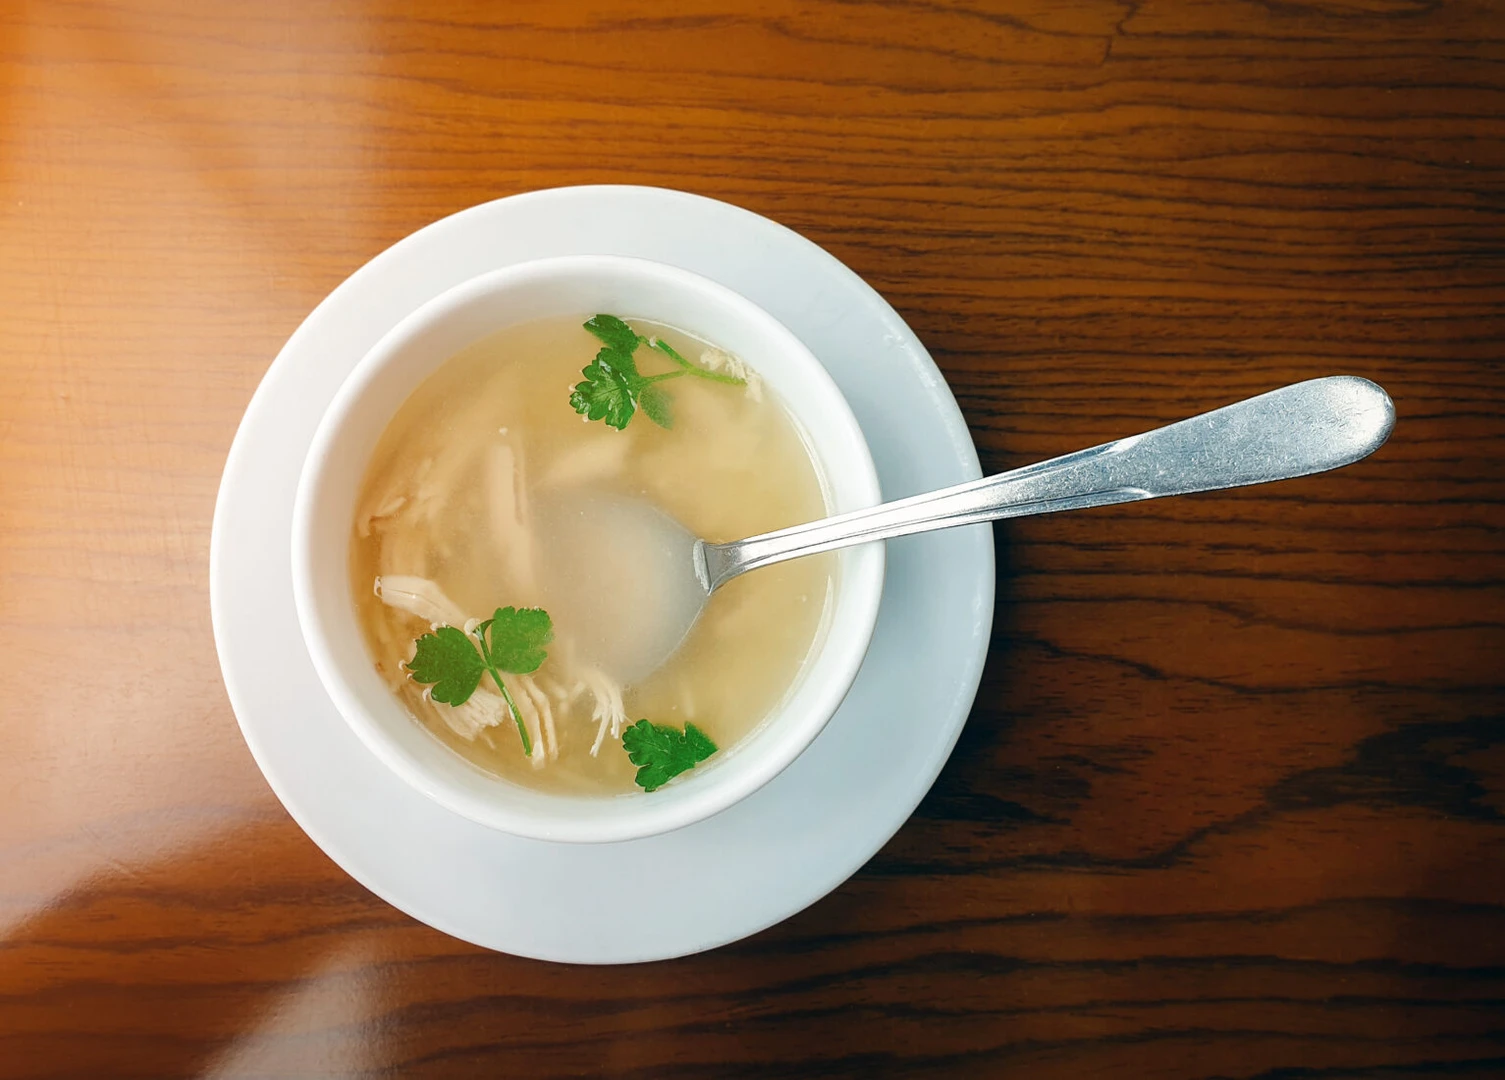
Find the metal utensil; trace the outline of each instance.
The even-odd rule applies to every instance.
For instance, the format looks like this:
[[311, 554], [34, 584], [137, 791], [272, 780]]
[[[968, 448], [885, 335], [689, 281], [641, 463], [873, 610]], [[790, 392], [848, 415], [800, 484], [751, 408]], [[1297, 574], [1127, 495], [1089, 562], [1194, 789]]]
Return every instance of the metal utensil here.
[[857, 544], [956, 526], [1282, 480], [1328, 471], [1363, 459], [1384, 444], [1394, 424], [1394, 403], [1380, 386], [1359, 377], [1335, 376], [1298, 383], [1138, 435], [960, 485], [728, 543], [713, 544], [694, 538], [678, 523], [648, 503], [617, 497], [582, 505], [581, 511], [601, 515], [599, 535], [636, 538], [633, 549], [671, 553], [675, 568], [655, 583], [654, 594], [664, 617], [660, 630], [633, 636], [629, 655], [617, 656], [611, 665], [626, 682], [652, 671], [678, 647], [711, 594], [734, 577], [774, 563]]

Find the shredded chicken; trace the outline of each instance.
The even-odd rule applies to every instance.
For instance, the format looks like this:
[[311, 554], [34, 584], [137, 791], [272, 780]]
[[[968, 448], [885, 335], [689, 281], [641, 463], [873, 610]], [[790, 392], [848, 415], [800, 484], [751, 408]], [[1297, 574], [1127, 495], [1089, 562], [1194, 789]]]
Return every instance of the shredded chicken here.
[[542, 747], [549, 760], [555, 760], [558, 756], [557, 736], [552, 707], [549, 699], [535, 678], [519, 676], [518, 681], [525, 695], [529, 697], [540, 721]]
[[527, 675], [505, 675], [504, 680], [525, 726], [528, 731], [531, 745], [530, 763], [534, 769], [542, 768], [550, 756], [544, 740], [542, 720], [533, 688], [533, 680]]
[[369, 536], [375, 523], [383, 522], [393, 517], [406, 505], [408, 498], [405, 494], [398, 494], [393, 496], [387, 501], [364, 514], [358, 521], [357, 530], [359, 536], [364, 538]]
[[495, 727], [510, 719], [510, 714], [503, 699], [499, 694], [479, 687], [462, 706], [453, 706], [432, 701], [428, 688], [423, 693], [423, 700], [432, 706], [436, 713], [455, 734], [472, 741], [485, 729]]
[[[558, 760], [559, 750], [555, 710], [567, 708], [576, 699], [589, 693], [592, 703], [590, 718], [599, 725], [591, 753], [596, 756], [607, 732], [618, 739], [627, 722], [621, 687], [595, 667], [582, 666], [571, 686], [529, 675], [504, 674], [505, 684], [528, 731], [533, 748], [529, 763], [539, 769], [549, 760]], [[471, 633], [482, 620], [467, 617], [432, 580], [412, 575], [384, 575], [376, 580], [374, 593], [385, 603], [436, 626], [450, 624]], [[460, 707], [434, 701], [426, 689], [422, 699], [451, 730], [469, 741], [512, 719], [501, 694], [480, 686]], [[571, 650], [566, 642], [559, 651], [567, 658]], [[412, 658], [412, 644], [408, 644], [407, 657]]]
[[532, 595], [535, 588], [532, 545], [532, 532], [528, 520], [528, 512], [521, 454], [504, 441], [492, 447], [487, 456], [487, 478], [492, 531], [499, 559], [506, 568], [511, 585], [522, 595]]
[[374, 594], [389, 606], [395, 607], [428, 622], [433, 626], [444, 625], [460, 626], [466, 622], [464, 614], [454, 602], [431, 580], [413, 575], [383, 575], [376, 578], [374, 584]]
[[586, 666], [579, 673], [579, 688], [591, 694], [593, 702], [591, 718], [598, 722], [598, 730], [590, 752], [593, 757], [597, 756], [608, 730], [614, 739], [619, 738], [627, 723], [627, 716], [622, 697], [621, 687], [598, 669]]
[[711, 371], [724, 373], [744, 380], [746, 387], [746, 395], [751, 401], [762, 402], [762, 385], [760, 376], [739, 358], [719, 349], [711, 348], [702, 352], [700, 359], [701, 365]]
[[629, 444], [629, 440], [609, 435], [607, 437], [587, 439], [558, 457], [541, 478], [541, 484], [551, 487], [577, 487], [617, 475], [624, 469]]

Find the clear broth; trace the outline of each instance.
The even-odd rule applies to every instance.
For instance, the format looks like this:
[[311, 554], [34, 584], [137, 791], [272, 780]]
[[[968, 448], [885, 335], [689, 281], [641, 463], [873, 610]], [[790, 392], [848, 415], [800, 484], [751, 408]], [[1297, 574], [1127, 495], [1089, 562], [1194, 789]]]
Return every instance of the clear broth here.
[[[508, 329], [452, 357], [412, 393], [385, 430], [363, 481], [348, 562], [361, 625], [377, 669], [419, 722], [466, 759], [498, 777], [546, 791], [608, 795], [635, 791], [635, 771], [618, 739], [606, 734], [595, 756], [590, 751], [602, 725], [592, 717], [595, 696], [579, 690], [569, 626], [556, 623], [557, 639], [538, 675], [552, 703], [555, 755], [536, 768], [525, 755], [511, 719], [466, 739], [402, 669], [429, 621], [383, 602], [373, 589], [377, 577], [410, 576], [432, 580], [468, 617], [487, 618], [496, 607], [535, 605], [539, 590], [531, 568], [539, 538], [525, 508], [553, 491], [582, 491], [647, 499], [707, 541], [731, 540], [818, 518], [828, 512], [820, 479], [799, 428], [775, 395], [686, 376], [663, 384], [674, 397], [674, 427], [665, 431], [639, 412], [622, 432], [578, 416], [568, 404], [569, 391], [599, 347], [579, 318], [540, 320]], [[822, 555], [763, 569], [717, 590], [679, 650], [661, 669], [620, 691], [627, 718], [679, 725], [692, 720], [726, 753], [754, 729], [791, 690], [822, 631], [833, 585], [834, 559]], [[661, 337], [687, 358], [698, 358], [712, 346], [667, 327], [632, 318], [637, 332]], [[637, 363], [645, 374], [673, 368], [669, 361], [640, 348]], [[576, 537], [577, 544], [608, 544], [610, 537]]]

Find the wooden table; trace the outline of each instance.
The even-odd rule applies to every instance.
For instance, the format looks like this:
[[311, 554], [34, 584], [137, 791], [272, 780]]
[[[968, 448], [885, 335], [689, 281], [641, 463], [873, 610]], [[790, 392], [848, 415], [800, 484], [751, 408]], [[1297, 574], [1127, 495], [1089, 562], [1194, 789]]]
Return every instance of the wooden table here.
[[[336, 1075], [477, 1076], [1483, 1077], [1505, 1075], [1505, 39], [1505, 10], [1482, 0], [1146, 0], [679, 0], [673, 3], [6, 0], [0, 7], [0, 653], [9, 668], [0, 733], [0, 1076]], [[407, 232], [468, 204], [547, 185], [623, 181], [684, 187], [761, 211], [823, 244], [883, 292], [925, 340], [954, 387], [990, 471], [1021, 465], [1319, 373], [1361, 372], [1389, 388], [1401, 415], [1390, 445], [1353, 469], [1285, 485], [1012, 523], [997, 530], [998, 616], [983, 688], [957, 753], [912, 821], [853, 881], [785, 925], [706, 956], [623, 969], [581, 970], [484, 953], [411, 921], [345, 878], [282, 812], [241, 742], [218, 676], [206, 599], [208, 531], [218, 476], [241, 410], [286, 335], [341, 278]]]

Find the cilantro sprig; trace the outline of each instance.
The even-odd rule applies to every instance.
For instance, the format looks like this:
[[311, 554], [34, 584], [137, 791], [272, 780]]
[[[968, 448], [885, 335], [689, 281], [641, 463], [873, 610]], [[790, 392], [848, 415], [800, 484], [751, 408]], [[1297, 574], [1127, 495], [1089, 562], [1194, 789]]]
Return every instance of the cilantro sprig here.
[[[430, 687], [429, 696], [436, 702], [458, 707], [465, 704], [476, 691], [488, 673], [505, 700], [517, 727], [525, 756], [532, 757], [532, 742], [515, 700], [501, 677], [505, 673], [524, 675], [537, 671], [547, 658], [546, 647], [554, 638], [551, 616], [541, 608], [497, 608], [491, 618], [477, 624], [470, 632], [450, 625], [440, 625], [416, 639], [414, 658], [404, 666], [413, 682]], [[637, 769], [634, 781], [646, 792], [653, 792], [716, 753], [719, 748], [706, 733], [688, 721], [683, 729], [642, 719], [622, 732], [622, 746]]]
[[[637, 411], [641, 410], [652, 422], [666, 429], [673, 427], [673, 405], [671, 396], [660, 383], [688, 375], [730, 385], [745, 385], [745, 379], [706, 369], [689, 362], [664, 340], [638, 335], [623, 319], [607, 314], [597, 314], [582, 325], [603, 343], [594, 360], [583, 369], [584, 380], [574, 386], [569, 400], [572, 407], [590, 420], [601, 420], [618, 431], [624, 429]], [[673, 361], [678, 367], [666, 372], [645, 376], [638, 371], [634, 354], [645, 345]]]
[[489, 673], [506, 702], [515, 721], [526, 757], [532, 754], [531, 740], [516, 704], [502, 678], [502, 673], [529, 674], [537, 670], [548, 656], [544, 648], [554, 638], [551, 618], [542, 608], [497, 608], [492, 617], [476, 625], [470, 633], [447, 624], [417, 638], [414, 658], [405, 667], [414, 682], [431, 686], [430, 695], [436, 701], [454, 706], [463, 705], [477, 689], [483, 676]]
[[707, 735], [692, 723], [687, 722], [682, 731], [668, 725], [652, 723], [645, 718], [624, 730], [622, 742], [631, 762], [639, 767], [634, 781], [647, 792], [653, 792], [676, 776], [693, 768], [716, 752], [718, 747]]

